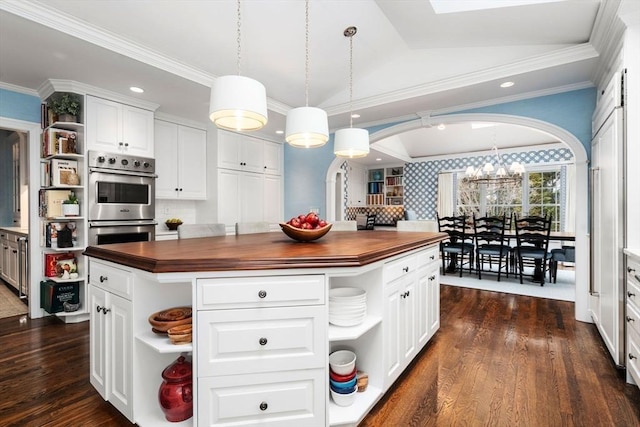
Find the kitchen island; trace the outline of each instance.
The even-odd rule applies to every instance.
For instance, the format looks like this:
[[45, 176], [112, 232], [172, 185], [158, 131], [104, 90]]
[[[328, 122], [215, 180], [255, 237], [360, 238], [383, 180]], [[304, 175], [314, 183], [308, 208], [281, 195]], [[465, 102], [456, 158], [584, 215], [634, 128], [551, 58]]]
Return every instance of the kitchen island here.
[[[357, 425], [439, 328], [439, 282], [438, 243], [447, 235], [436, 233], [358, 231], [354, 232], [331, 232], [316, 242], [297, 243], [280, 233], [275, 233], [105, 245], [88, 247], [85, 253], [89, 258], [89, 294], [91, 318], [91, 384], [114, 406], [139, 426], [177, 425], [194, 426], [227, 425], [318, 426]], [[181, 423], [167, 423], [156, 398], [162, 371], [182, 354], [192, 358], [194, 417]], [[368, 373], [368, 386], [348, 408], [335, 405], [329, 397], [328, 353], [338, 349], [350, 349], [356, 353], [358, 370]], [[172, 345], [165, 336], [152, 333], [147, 317], [166, 308], [187, 305], [193, 308], [193, 342], [189, 345]], [[367, 291], [367, 316], [362, 323], [352, 326], [330, 325], [329, 289], [339, 287], [359, 287]]]

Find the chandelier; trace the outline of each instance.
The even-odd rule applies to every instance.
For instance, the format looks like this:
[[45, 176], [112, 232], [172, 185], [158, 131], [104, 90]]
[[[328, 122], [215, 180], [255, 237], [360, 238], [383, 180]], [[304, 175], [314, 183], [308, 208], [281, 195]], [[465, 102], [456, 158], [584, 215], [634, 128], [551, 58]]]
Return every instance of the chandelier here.
[[465, 173], [467, 180], [478, 184], [504, 184], [520, 182], [525, 169], [523, 165], [515, 160], [508, 168], [504, 163], [495, 144], [492, 148], [492, 152], [495, 157], [495, 162], [490, 161], [479, 167], [468, 166]]

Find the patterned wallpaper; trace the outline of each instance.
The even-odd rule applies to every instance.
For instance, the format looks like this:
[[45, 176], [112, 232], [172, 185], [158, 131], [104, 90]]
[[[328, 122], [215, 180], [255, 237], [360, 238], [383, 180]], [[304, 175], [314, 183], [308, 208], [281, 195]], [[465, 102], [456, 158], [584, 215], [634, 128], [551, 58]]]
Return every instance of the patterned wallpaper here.
[[[463, 157], [405, 164], [404, 178], [405, 190], [404, 207], [415, 211], [419, 219], [435, 219], [437, 204], [437, 188], [438, 172], [445, 171], [464, 170], [470, 165], [477, 167], [493, 160], [495, 155], [487, 154], [488, 155]], [[541, 164], [573, 160], [573, 153], [567, 148], [557, 148], [557, 149], [526, 151], [515, 153], [501, 153], [504, 162], [509, 164], [515, 161], [525, 164]], [[565, 185], [566, 168], [562, 168], [562, 178], [561, 185]], [[565, 200], [563, 198], [561, 209], [564, 209]]]

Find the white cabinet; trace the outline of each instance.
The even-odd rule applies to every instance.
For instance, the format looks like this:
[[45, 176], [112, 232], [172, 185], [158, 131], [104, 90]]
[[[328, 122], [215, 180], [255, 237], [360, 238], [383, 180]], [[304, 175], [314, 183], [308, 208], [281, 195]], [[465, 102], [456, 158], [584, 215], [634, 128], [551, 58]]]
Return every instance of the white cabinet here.
[[151, 111], [92, 96], [86, 96], [86, 137], [87, 149], [109, 152], [119, 152], [146, 157], [154, 157], [154, 113]]
[[350, 163], [348, 173], [348, 185], [347, 189], [348, 197], [348, 206], [366, 206], [366, 192], [365, 186], [367, 178], [367, 170], [362, 166]]
[[218, 222], [230, 225], [240, 222], [256, 222], [265, 221], [271, 223], [281, 222], [283, 218], [282, 172], [282, 145], [268, 141], [224, 131], [218, 131]]
[[1, 235], [0, 243], [2, 252], [2, 268], [1, 277], [8, 283], [17, 288], [18, 286], [18, 276], [19, 272], [18, 259], [18, 252], [19, 250], [17, 241], [18, 237], [17, 235], [3, 231]]
[[206, 131], [160, 120], [155, 120], [155, 126], [154, 133], [155, 137], [156, 167], [158, 174], [156, 185], [156, 197], [160, 199], [179, 199], [202, 200], [207, 199], [206, 178]]
[[263, 140], [257, 138], [225, 131], [218, 131], [218, 167], [228, 169], [241, 170], [246, 172], [265, 173], [273, 175], [282, 175], [282, 145], [274, 142]]
[[384, 341], [384, 352], [385, 386], [391, 385], [417, 353], [417, 318], [418, 296], [416, 281], [417, 260], [415, 255], [409, 255], [385, 264], [383, 273], [385, 305], [383, 319]]
[[440, 324], [440, 287], [439, 276], [438, 247], [436, 246], [418, 254], [417, 314], [417, 338], [418, 352], [423, 347], [439, 328]]
[[627, 381], [632, 382], [640, 386], [640, 258], [631, 256], [627, 252], [626, 263], [627, 261], [626, 278], [626, 293], [625, 297], [626, 305], [626, 349]]
[[[131, 371], [133, 363], [132, 350], [132, 306], [131, 302], [92, 283], [89, 287], [90, 311], [90, 381], [103, 398], [107, 400], [133, 423], [133, 376]], [[117, 275], [109, 275], [109, 269], [105, 267], [105, 273], [97, 277], [93, 275], [91, 280], [99, 283], [108, 284], [117, 279]]]

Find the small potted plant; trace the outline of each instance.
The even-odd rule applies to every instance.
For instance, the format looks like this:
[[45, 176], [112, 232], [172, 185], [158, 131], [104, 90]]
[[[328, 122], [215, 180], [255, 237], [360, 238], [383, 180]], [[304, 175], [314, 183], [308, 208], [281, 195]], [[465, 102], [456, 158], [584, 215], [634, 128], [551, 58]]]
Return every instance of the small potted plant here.
[[67, 122], [76, 122], [81, 108], [79, 99], [76, 95], [68, 93], [63, 93], [60, 97], [53, 99], [51, 107], [54, 114], [56, 114], [58, 121]]
[[79, 203], [77, 198], [74, 192], [71, 192], [68, 197], [68, 199], [64, 200], [62, 204], [62, 212], [65, 217], [74, 216], [79, 216]]

